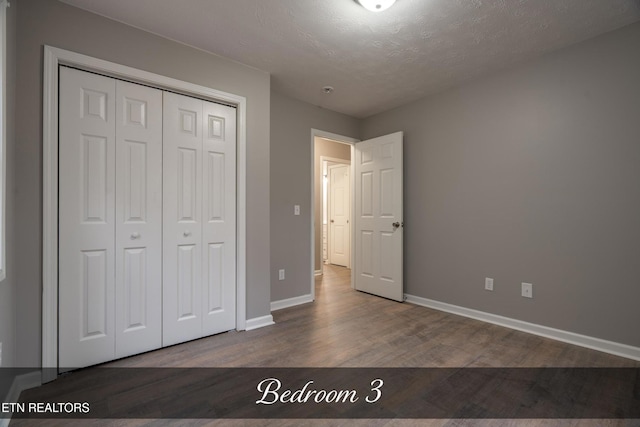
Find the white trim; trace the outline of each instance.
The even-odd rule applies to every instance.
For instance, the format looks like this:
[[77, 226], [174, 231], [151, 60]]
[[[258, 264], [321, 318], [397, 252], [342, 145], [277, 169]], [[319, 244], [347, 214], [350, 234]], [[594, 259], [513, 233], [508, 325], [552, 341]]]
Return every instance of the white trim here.
[[[58, 286], [57, 255], [58, 239], [57, 233], [58, 191], [58, 65], [67, 65], [94, 72], [184, 94], [213, 100], [234, 106], [237, 110], [237, 284], [236, 330], [244, 330], [247, 324], [246, 315], [246, 159], [247, 155], [246, 126], [246, 115], [247, 101], [245, 97], [182, 81], [50, 46], [44, 46], [43, 104], [43, 236], [42, 355], [42, 368], [57, 368]], [[42, 381], [47, 382], [56, 379], [55, 369], [45, 369], [42, 375]]]
[[[348, 160], [337, 158], [332, 157], [328, 156], [320, 156], [321, 162], [324, 161], [336, 163], [339, 163], [347, 165], [351, 165], [351, 162]], [[341, 142], [337, 141], [335, 141], [339, 143]]]
[[640, 348], [566, 331], [548, 327], [523, 321], [489, 313], [445, 303], [411, 295], [405, 293], [405, 301], [418, 305], [498, 325], [528, 333], [587, 348], [635, 360], [640, 361]]
[[321, 276], [323, 275], [323, 271], [322, 269], [320, 270], [315, 270], [314, 272], [314, 276]]
[[[342, 143], [351, 145], [351, 165], [353, 165], [354, 144], [361, 140], [311, 128], [311, 133], [311, 189], [310, 194], [311, 200], [310, 207], [311, 225], [310, 229], [311, 241], [310, 280], [310, 295], [315, 299], [315, 208], [315, 138], [317, 137], [331, 140]], [[353, 251], [351, 251], [352, 258], [351, 261], [351, 282], [353, 287], [354, 280], [355, 262], [353, 258]], [[351, 179], [352, 201], [355, 194], [355, 183], [353, 173]], [[351, 223], [354, 223], [353, 218], [354, 206], [351, 206]], [[354, 240], [354, 227], [352, 227], [352, 243]]]
[[6, 8], [10, 6], [9, 1], [3, 0], [0, 3], [0, 107], [0, 282], [6, 278], [6, 144], [7, 146], [6, 119], [6, 52]]
[[[21, 393], [26, 390], [42, 385], [42, 381], [41, 370], [32, 372], [16, 376], [14, 379], [6, 397], [4, 400], [5, 403], [13, 403], [18, 402]], [[0, 419], [0, 427], [8, 427], [11, 420], [11, 415], [7, 418]]]
[[314, 301], [314, 297], [310, 294], [300, 296], [271, 302], [271, 311], [275, 311], [303, 304], [309, 303]]
[[245, 330], [248, 331], [268, 326], [276, 324], [273, 320], [273, 315], [267, 315], [263, 316], [246, 320], [246, 326]]

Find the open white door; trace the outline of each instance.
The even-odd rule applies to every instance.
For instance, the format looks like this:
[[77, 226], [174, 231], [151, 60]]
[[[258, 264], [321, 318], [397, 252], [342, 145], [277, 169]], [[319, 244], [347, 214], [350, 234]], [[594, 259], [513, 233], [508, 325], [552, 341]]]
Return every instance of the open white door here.
[[349, 222], [350, 214], [350, 165], [338, 164], [329, 167], [330, 198], [329, 221], [329, 260], [331, 264], [338, 265], [350, 268], [350, 226]]
[[403, 132], [392, 134], [360, 142], [355, 144], [355, 175], [356, 183], [355, 218], [355, 289], [398, 301], [403, 301]]

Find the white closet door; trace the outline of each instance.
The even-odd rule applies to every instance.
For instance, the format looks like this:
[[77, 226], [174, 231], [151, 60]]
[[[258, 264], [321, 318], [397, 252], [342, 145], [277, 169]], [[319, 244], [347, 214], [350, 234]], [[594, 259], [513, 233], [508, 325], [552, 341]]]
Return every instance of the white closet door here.
[[60, 73], [59, 198], [59, 365], [61, 369], [82, 367], [114, 359], [115, 353], [114, 288], [115, 178], [115, 80], [61, 66]]
[[164, 346], [170, 345], [201, 337], [202, 333], [202, 166], [202, 132], [203, 128], [202, 111], [202, 101], [181, 95], [164, 92], [163, 165], [163, 342]]
[[203, 289], [203, 335], [209, 335], [234, 329], [236, 324], [236, 172], [236, 117], [234, 108], [209, 102], [203, 102], [204, 107], [203, 158], [203, 257], [202, 265]]
[[162, 91], [117, 80], [116, 87], [116, 258], [115, 306], [116, 314], [116, 358], [127, 356], [158, 348], [162, 346], [162, 273], [159, 267], [162, 263], [162, 145]]
[[163, 175], [163, 345], [170, 345], [229, 330], [235, 328], [236, 300], [236, 170], [236, 132], [235, 109], [185, 96], [164, 92]]

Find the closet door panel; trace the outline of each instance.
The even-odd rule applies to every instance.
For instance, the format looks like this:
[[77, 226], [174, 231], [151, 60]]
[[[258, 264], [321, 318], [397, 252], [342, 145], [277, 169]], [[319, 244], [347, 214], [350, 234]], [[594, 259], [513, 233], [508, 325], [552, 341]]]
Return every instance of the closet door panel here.
[[236, 313], [236, 180], [236, 112], [234, 108], [209, 102], [204, 102], [203, 113], [204, 117], [203, 126], [203, 248], [202, 260], [203, 294], [203, 335], [209, 335], [235, 329]]
[[202, 168], [202, 101], [181, 95], [165, 92], [163, 114], [164, 118], [163, 141], [163, 329], [163, 346], [170, 345], [201, 337], [202, 331]]
[[158, 266], [162, 264], [162, 153], [162, 91], [117, 80], [116, 87], [116, 288], [115, 294], [116, 308], [116, 358], [124, 357], [161, 347], [162, 341], [162, 274]]
[[59, 184], [59, 364], [61, 371], [101, 363], [113, 359], [115, 355], [114, 290], [115, 252], [114, 241], [115, 221], [115, 80], [65, 67], [60, 67]]

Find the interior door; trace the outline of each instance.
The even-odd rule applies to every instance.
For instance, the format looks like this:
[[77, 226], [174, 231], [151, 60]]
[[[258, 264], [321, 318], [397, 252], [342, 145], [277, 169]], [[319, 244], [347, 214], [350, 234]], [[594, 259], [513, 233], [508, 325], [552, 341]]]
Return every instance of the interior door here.
[[182, 95], [164, 92], [163, 167], [163, 308], [163, 345], [166, 346], [202, 337], [202, 187], [202, 101]]
[[59, 190], [59, 365], [62, 370], [87, 366], [115, 359], [115, 312], [114, 308], [115, 286], [115, 120], [116, 80], [64, 67], [60, 67]]
[[236, 110], [232, 107], [203, 101], [204, 130], [203, 135], [203, 252], [202, 266], [203, 288], [203, 326], [202, 335], [208, 335], [228, 331], [235, 328], [236, 324]]
[[181, 95], [164, 92], [163, 220], [164, 238], [163, 287], [163, 346], [170, 345], [233, 329], [236, 324], [236, 114], [234, 108]]
[[403, 132], [392, 134], [356, 143], [355, 148], [356, 195], [355, 202], [355, 289], [398, 301], [403, 301]]
[[60, 71], [60, 97], [59, 274], [59, 350], [61, 370], [83, 367], [157, 348], [161, 346], [161, 300], [162, 278], [157, 266], [161, 264], [162, 214], [161, 183], [157, 178], [162, 172], [162, 91], [73, 69], [62, 67]]
[[350, 267], [350, 226], [349, 222], [350, 212], [350, 165], [338, 164], [329, 167], [329, 183], [330, 187], [329, 196], [329, 260], [331, 264]]
[[162, 91], [144, 86], [116, 80], [116, 201], [115, 266], [116, 270], [115, 295], [116, 327], [115, 357], [119, 358], [161, 347], [162, 329], [162, 278], [160, 266], [162, 262], [162, 182], [159, 178], [162, 174]]

